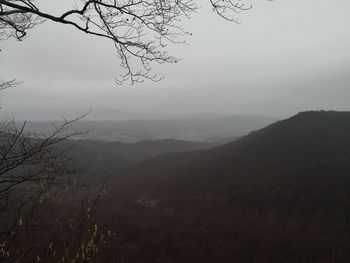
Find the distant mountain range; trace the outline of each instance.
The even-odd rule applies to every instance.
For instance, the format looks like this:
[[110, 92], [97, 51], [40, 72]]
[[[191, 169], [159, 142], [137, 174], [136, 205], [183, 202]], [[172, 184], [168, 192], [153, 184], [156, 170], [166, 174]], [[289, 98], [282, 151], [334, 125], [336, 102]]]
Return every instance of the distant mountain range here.
[[17, 121], [61, 121], [62, 118], [69, 119], [74, 119], [81, 116], [86, 115], [84, 118], [85, 121], [111, 121], [134, 120], [136, 119], [141, 120], [145, 119], [157, 120], [180, 119], [213, 119], [231, 116], [228, 114], [166, 114], [152, 113], [132, 112], [128, 112], [112, 108], [73, 108], [57, 109], [35, 108], [24, 109], [26, 110], [5, 111], [1, 111], [0, 116], [14, 117]]
[[24, 110], [18, 110], [11, 112], [1, 112], [1, 116], [13, 116], [16, 120], [21, 121], [61, 121], [62, 118], [69, 119], [74, 119], [81, 116], [86, 115], [83, 120], [92, 121], [116, 121], [134, 119], [164, 119], [165, 116], [158, 114], [136, 113], [122, 111], [117, 109], [107, 108], [79, 108], [57, 109], [31, 108]]
[[[89, 133], [75, 137], [79, 139], [87, 139], [105, 141], [109, 142], [118, 141], [128, 143], [132, 143], [147, 140], [154, 140], [173, 139], [202, 142], [219, 143], [227, 142], [233, 140], [250, 132], [264, 127], [277, 120], [274, 118], [261, 116], [248, 115], [244, 116], [235, 116], [206, 119], [169, 119], [165, 120], [147, 119], [139, 119], [119, 121], [78, 121], [74, 126], [72, 130], [85, 131], [89, 131]], [[51, 133], [54, 127], [52, 122], [44, 121], [39, 122], [29, 121], [26, 126], [26, 131], [33, 132], [40, 134], [46, 134]], [[21, 121], [17, 123], [21, 126]]]
[[110, 188], [108, 200], [114, 200], [107, 205], [124, 212], [124, 223], [120, 226], [122, 238], [125, 242], [125, 249], [132, 248], [145, 260], [141, 262], [153, 262], [159, 257], [164, 262], [341, 262], [346, 262], [350, 257], [349, 221], [350, 217], [350, 112], [318, 111], [320, 112], [303, 112], [286, 120], [280, 121], [228, 144], [206, 150], [177, 154], [168, 154], [141, 162], [126, 171]]

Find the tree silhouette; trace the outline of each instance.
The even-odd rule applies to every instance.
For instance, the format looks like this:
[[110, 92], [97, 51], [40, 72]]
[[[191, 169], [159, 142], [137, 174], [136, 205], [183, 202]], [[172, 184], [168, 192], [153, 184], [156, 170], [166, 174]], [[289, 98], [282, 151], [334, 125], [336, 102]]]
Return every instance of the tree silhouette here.
[[[39, 0], [0, 0], [0, 39], [13, 38], [21, 40], [26, 36], [28, 30], [47, 20], [71, 26], [83, 33], [111, 40], [114, 45], [124, 73], [116, 77], [116, 83], [121, 84], [127, 81], [131, 83], [142, 82], [146, 79], [157, 81], [162, 78], [151, 72], [151, 66], [154, 62], [159, 63], [176, 63], [177, 59], [170, 54], [166, 48], [169, 44], [184, 43], [183, 36], [191, 34], [182, 27], [182, 18], [189, 18], [199, 8], [196, 0], [82, 0], [72, 9], [56, 15], [41, 10]], [[237, 16], [240, 12], [252, 8], [239, 0], [209, 0], [214, 12], [226, 20], [239, 23]]]

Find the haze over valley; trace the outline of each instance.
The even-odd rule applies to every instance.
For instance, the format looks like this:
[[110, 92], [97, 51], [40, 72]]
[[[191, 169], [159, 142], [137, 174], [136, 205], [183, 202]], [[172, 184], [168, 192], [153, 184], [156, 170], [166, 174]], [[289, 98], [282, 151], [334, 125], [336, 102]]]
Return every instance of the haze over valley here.
[[[12, 115], [4, 113], [4, 118], [12, 116], [17, 120], [19, 126], [24, 123], [21, 119], [26, 121], [25, 131], [42, 135], [49, 134], [56, 128], [54, 127], [65, 121], [80, 118], [74, 125], [74, 129], [83, 133], [74, 137], [76, 139], [80, 138], [98, 140], [111, 142], [116, 141], [127, 143], [132, 143], [147, 140], [153, 140], [172, 139], [213, 143], [220, 143], [229, 141], [241, 136], [245, 135], [254, 130], [259, 129], [277, 120], [276, 118], [254, 115], [211, 115], [207, 114], [172, 116], [151, 114], [133, 113], [124, 112], [111, 109], [94, 109], [90, 110], [63, 110], [64, 115], [59, 116], [56, 112], [41, 115], [37, 110], [13, 113]], [[38, 121], [38, 115], [43, 119]], [[46, 119], [51, 116], [53, 119]]]

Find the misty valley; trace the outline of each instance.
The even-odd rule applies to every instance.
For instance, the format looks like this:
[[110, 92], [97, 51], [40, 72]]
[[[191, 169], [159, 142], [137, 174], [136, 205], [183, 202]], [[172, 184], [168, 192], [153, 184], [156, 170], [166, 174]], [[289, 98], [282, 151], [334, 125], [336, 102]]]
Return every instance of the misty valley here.
[[[68, 137], [66, 132], [87, 127], [92, 122], [74, 121], [67, 131], [56, 123], [42, 122], [29, 123], [25, 131], [23, 122], [15, 123], [17, 134], [2, 134], [2, 142], [7, 141], [10, 145], [2, 144], [1, 201], [2, 257], [3, 262], [23, 261], [28, 262], [275, 262], [347, 262], [350, 255], [348, 226], [350, 203], [349, 195], [350, 179], [350, 112], [311, 111], [300, 113], [287, 119], [277, 121], [272, 118], [253, 116], [212, 119], [199, 127], [200, 133], [204, 130], [211, 131], [211, 122], [217, 123], [226, 122], [226, 125], [216, 126], [218, 132], [229, 135], [225, 140], [194, 142], [171, 138], [165, 139], [174, 122], [179, 130], [185, 133], [193, 132], [201, 120], [190, 120], [191, 125], [179, 125], [187, 120], [167, 120], [159, 129], [154, 120], [142, 120], [141, 124], [127, 130], [132, 134], [149, 131], [151, 126], [155, 139], [128, 143], [101, 139], [99, 131], [100, 121], [94, 121], [95, 133], [78, 132], [78, 138]], [[101, 121], [102, 134], [113, 134], [119, 122], [108, 123]], [[234, 133], [244, 127], [246, 135]], [[42, 153], [38, 160], [34, 152], [39, 149]], [[240, 124], [242, 128], [226, 129]], [[79, 139], [86, 135], [90, 139]]]

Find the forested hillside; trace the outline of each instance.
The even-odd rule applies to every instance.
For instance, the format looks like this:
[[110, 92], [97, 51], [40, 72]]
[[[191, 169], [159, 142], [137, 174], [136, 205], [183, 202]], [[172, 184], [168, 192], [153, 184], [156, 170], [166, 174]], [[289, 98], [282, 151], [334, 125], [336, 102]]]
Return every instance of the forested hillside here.
[[[163, 261], [200, 262], [299, 262], [327, 262], [334, 257], [340, 262], [346, 262], [349, 257], [348, 225], [350, 206], [349, 192], [350, 186], [350, 112], [303, 112], [289, 119], [278, 122], [234, 142], [205, 151], [169, 155], [153, 159], [137, 165], [115, 184], [111, 191], [115, 206], [125, 210], [126, 225], [125, 238], [142, 253], [146, 253], [150, 261], [154, 260], [155, 255], [164, 257]], [[152, 234], [145, 234], [152, 229]], [[153, 254], [147, 253], [151, 249]]]

